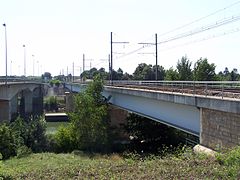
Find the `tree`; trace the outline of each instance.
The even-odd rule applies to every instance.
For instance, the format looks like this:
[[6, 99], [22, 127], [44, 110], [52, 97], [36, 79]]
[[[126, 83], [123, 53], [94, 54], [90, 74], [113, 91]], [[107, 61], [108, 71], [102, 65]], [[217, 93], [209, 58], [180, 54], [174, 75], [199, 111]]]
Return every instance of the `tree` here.
[[215, 70], [216, 66], [212, 63], [213, 64], [209, 64], [207, 59], [205, 58], [203, 59], [201, 58], [195, 63], [194, 68], [194, 80], [199, 81], [214, 81], [216, 78]]
[[192, 80], [192, 71], [191, 67], [192, 63], [188, 60], [186, 56], [185, 56], [180, 59], [182, 60], [178, 60], [177, 65], [177, 70], [179, 74], [178, 76], [179, 80], [185, 81]]
[[117, 77], [118, 75], [117, 79], [119, 80], [122, 80], [123, 76], [123, 71], [120, 67], [117, 71]]
[[152, 65], [148, 65], [144, 63], [142, 63], [138, 65], [133, 74], [134, 81], [135, 80], [153, 80], [154, 78], [154, 73], [152, 69]]
[[180, 80], [179, 79], [179, 75], [176, 69], [175, 71], [172, 66], [171, 68], [166, 71], [166, 73], [165, 80], [174, 81]]
[[51, 73], [49, 72], [45, 72], [42, 76], [42, 80], [47, 81], [51, 80], [52, 78]]
[[230, 76], [231, 77], [230, 80], [233, 81], [237, 81], [239, 79], [239, 75], [238, 72], [236, 68], [235, 68], [231, 71]]
[[87, 91], [82, 92], [75, 96], [74, 112], [69, 114], [71, 124], [70, 126], [74, 147], [78, 149], [92, 151], [97, 151], [102, 150], [106, 147], [108, 140], [108, 127], [109, 123], [107, 119], [107, 106], [101, 94], [103, 87], [103, 83], [99, 75], [94, 78], [94, 81], [90, 83], [86, 90]]
[[[158, 75], [157, 79], [160, 80], [164, 80], [166, 73], [163, 66], [159, 66], [158, 64]], [[152, 69], [151, 78], [150, 80], [156, 80], [156, 65], [154, 65]]]

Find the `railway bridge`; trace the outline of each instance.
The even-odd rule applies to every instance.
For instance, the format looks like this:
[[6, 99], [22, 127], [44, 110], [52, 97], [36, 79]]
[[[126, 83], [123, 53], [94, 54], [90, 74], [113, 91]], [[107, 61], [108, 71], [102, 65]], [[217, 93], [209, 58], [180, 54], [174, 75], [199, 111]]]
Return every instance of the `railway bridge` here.
[[[193, 82], [181, 81], [183, 82], [165, 81], [116, 81], [104, 86], [103, 94], [106, 98], [110, 96], [110, 103], [120, 108], [149, 118], [198, 136], [200, 140], [200, 144], [213, 149], [224, 147], [231, 147], [236, 145], [240, 145], [240, 83], [236, 82]], [[78, 92], [84, 89], [84, 85], [76, 84], [66, 84], [66, 87], [74, 92]]]

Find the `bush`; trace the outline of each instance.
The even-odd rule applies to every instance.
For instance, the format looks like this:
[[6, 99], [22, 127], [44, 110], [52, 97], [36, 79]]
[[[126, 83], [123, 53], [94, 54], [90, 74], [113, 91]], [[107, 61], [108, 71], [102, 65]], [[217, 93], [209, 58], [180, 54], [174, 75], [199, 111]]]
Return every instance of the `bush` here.
[[72, 135], [71, 130], [69, 126], [65, 127], [64, 126], [60, 126], [58, 130], [55, 135], [56, 151], [59, 152], [71, 152], [74, 148], [72, 137]]
[[232, 177], [240, 176], [240, 146], [238, 146], [227, 152], [222, 154], [218, 154], [217, 157], [217, 161], [218, 159], [219, 163], [227, 167], [228, 174], [231, 178]]
[[46, 129], [46, 124], [45, 120], [41, 117], [34, 117], [32, 116], [27, 119], [25, 119], [25, 120], [19, 117], [11, 124], [11, 127], [13, 131], [17, 137], [18, 143], [20, 145], [19, 147], [24, 145], [32, 149], [33, 152], [41, 152], [45, 150], [46, 148], [46, 144], [47, 140], [45, 135]]
[[26, 146], [25, 145], [20, 147], [17, 149], [17, 158], [20, 158], [25, 157], [31, 154], [32, 152], [32, 150]]
[[16, 154], [18, 144], [17, 143], [16, 137], [10, 127], [6, 124], [2, 124], [1, 126], [0, 124], [0, 152], [2, 156], [2, 159], [7, 159], [12, 156], [15, 156]]

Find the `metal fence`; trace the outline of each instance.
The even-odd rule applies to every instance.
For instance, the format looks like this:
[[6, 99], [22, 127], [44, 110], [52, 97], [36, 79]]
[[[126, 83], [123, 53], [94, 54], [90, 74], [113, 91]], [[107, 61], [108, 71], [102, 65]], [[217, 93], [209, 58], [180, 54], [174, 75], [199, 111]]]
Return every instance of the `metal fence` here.
[[105, 84], [109, 86], [116, 86], [121, 87], [136, 88], [152, 90], [161, 91], [165, 91], [175, 93], [185, 93], [195, 95], [216, 96], [224, 98], [224, 97], [240, 99], [240, 81], [114, 81], [110, 82], [106, 82]]

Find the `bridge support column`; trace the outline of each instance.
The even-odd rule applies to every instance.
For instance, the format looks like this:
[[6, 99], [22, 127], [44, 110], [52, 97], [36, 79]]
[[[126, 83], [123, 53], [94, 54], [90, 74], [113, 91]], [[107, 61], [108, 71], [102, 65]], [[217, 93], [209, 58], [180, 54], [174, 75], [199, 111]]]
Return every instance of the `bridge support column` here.
[[200, 144], [201, 144], [207, 147], [217, 150], [223, 148], [227, 148], [232, 147], [238, 145], [240, 145], [240, 114], [226, 112], [201, 108], [201, 119], [200, 140]]
[[33, 107], [33, 93], [30, 91], [26, 91], [25, 93], [24, 91], [24, 95], [25, 109], [25, 114], [27, 114], [32, 113]]
[[65, 92], [66, 97], [65, 95], [66, 108], [66, 112], [72, 112], [74, 107], [74, 100], [73, 93], [67, 92]]
[[16, 118], [18, 113], [18, 95], [16, 95], [13, 97], [12, 98], [10, 102], [10, 115], [11, 115], [10, 119], [12, 120]]
[[10, 106], [10, 101], [6, 100], [2, 101], [0, 101], [0, 122], [5, 121], [9, 121], [11, 119]]
[[43, 114], [43, 94], [41, 86], [37, 88], [33, 91], [32, 104], [32, 111], [33, 115], [37, 115], [39, 116]]
[[111, 126], [117, 131], [115, 132], [119, 135], [115, 138], [120, 141], [124, 140], [128, 140], [128, 136], [121, 125], [126, 124], [127, 122], [126, 120], [128, 115], [128, 111], [124, 110], [112, 105], [110, 105], [108, 109], [110, 122], [110, 126]]

